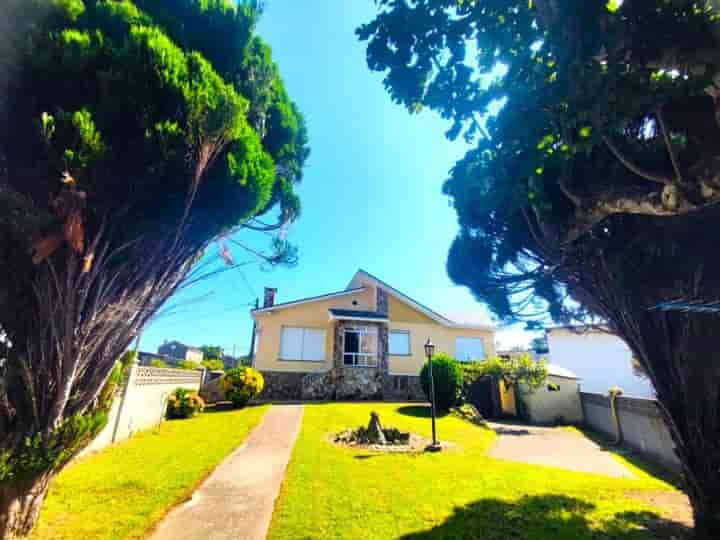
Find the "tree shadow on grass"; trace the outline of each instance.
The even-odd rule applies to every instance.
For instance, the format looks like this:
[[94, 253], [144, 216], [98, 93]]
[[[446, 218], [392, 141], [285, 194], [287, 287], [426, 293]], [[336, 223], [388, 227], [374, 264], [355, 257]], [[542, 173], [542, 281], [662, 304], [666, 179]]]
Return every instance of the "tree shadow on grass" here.
[[539, 496], [525, 496], [517, 501], [511, 502], [488, 498], [480, 500], [463, 507], [456, 508], [454, 514], [443, 523], [431, 529], [402, 536], [399, 540], [473, 540], [477, 539], [490, 540], [520, 539], [533, 540], [551, 539], [556, 540], [640, 540], [680, 538], [690, 538], [688, 529], [679, 524], [664, 519], [652, 512], [625, 512], [616, 514], [608, 520], [593, 527], [585, 515], [596, 507], [586, 501], [562, 495], [543, 495]]
[[[426, 418], [430, 419], [431, 415], [431, 409], [429, 405], [414, 405], [412, 406], [403, 406], [398, 408], [397, 412], [402, 415], [420, 418]], [[447, 411], [441, 411], [437, 410], [436, 413], [436, 417], [441, 418], [448, 415], [450, 413]]]

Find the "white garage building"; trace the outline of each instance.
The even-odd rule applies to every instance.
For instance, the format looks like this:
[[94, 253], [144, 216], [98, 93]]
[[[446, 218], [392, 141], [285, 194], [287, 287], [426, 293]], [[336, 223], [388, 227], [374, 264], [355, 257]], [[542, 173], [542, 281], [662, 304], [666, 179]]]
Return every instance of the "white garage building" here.
[[632, 353], [622, 339], [616, 336], [595, 328], [574, 327], [555, 327], [547, 329], [547, 337], [550, 362], [574, 372], [579, 379], [580, 389], [583, 392], [606, 394], [609, 388], [617, 386], [623, 389], [625, 397], [655, 398], [655, 395], [649, 380], [635, 373], [632, 363]]

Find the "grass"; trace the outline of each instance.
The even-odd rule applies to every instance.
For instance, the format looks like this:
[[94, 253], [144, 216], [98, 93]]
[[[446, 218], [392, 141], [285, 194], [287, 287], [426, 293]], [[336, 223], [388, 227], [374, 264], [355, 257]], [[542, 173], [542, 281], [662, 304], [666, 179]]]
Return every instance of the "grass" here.
[[194, 487], [200, 482], [240, 443], [266, 412], [268, 406], [258, 406], [235, 411], [206, 412], [190, 420], [167, 421], [155, 430], [141, 433], [124, 442], [82, 459], [61, 472], [51, 488], [36, 529], [32, 536], [33, 540], [81, 540], [131, 539], [142, 538], [147, 530], [161, 519], [165, 513], [192, 493]]
[[439, 438], [457, 444], [456, 449], [437, 454], [395, 455], [353, 450], [334, 446], [328, 442], [328, 434], [367, 423], [370, 410], [378, 410], [384, 425], [429, 436], [430, 425], [425, 408], [398, 404], [318, 404], [305, 406], [303, 426], [274, 515], [269, 535], [270, 540], [342, 539], [386, 540], [475, 539], [517, 539], [540, 540], [612, 539], [625, 540], [655, 538], [644, 527], [657, 523], [662, 511], [624, 495], [628, 491], [673, 491], [673, 486], [648, 474], [640, 474], [637, 479], [620, 479], [490, 459], [486, 454], [494, 439], [495, 433], [450, 415], [438, 419]]

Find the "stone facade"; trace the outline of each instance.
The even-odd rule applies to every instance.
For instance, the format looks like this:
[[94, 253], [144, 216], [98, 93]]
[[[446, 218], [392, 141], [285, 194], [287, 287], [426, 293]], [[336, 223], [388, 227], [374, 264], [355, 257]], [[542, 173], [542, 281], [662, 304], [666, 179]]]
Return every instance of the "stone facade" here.
[[287, 372], [271, 372], [266, 371], [262, 372], [264, 379], [264, 388], [258, 399], [265, 400], [298, 400], [302, 398], [303, 379], [306, 375], [305, 373]]
[[389, 306], [388, 293], [383, 289], [377, 286], [376, 291], [376, 312], [383, 315], [387, 316], [389, 313]]
[[[390, 399], [415, 400], [424, 399], [418, 376], [391, 376], [388, 372], [389, 330], [387, 323], [362, 321], [363, 326], [376, 326], [378, 330], [377, 353], [377, 365], [372, 367], [360, 366], [345, 366], [344, 361], [344, 327], [359, 324], [352, 321], [337, 320], [333, 329], [333, 367], [326, 373], [301, 373], [263, 372], [265, 379], [265, 388], [259, 399], [348, 400], [373, 400]], [[387, 311], [387, 294], [378, 292], [378, 306], [384, 305]]]

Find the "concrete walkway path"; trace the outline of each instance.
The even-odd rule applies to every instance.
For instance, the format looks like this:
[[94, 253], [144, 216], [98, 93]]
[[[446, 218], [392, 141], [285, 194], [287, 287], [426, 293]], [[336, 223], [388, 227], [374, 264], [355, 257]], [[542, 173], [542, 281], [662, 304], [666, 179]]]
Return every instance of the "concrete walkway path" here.
[[206, 481], [194, 492], [192, 499], [172, 510], [149, 537], [153, 540], [263, 540], [266, 536], [274, 507], [296, 439], [300, 430], [303, 409], [301, 405], [273, 405], [261, 422], [250, 434], [244, 443], [221, 463]]
[[582, 435], [562, 428], [533, 426], [513, 423], [493, 422], [489, 424], [498, 434], [496, 445], [491, 449], [490, 456], [499, 459], [524, 462], [531, 464], [554, 466], [574, 471], [592, 473], [621, 478], [636, 478], [633, 474], [607, 451]]

